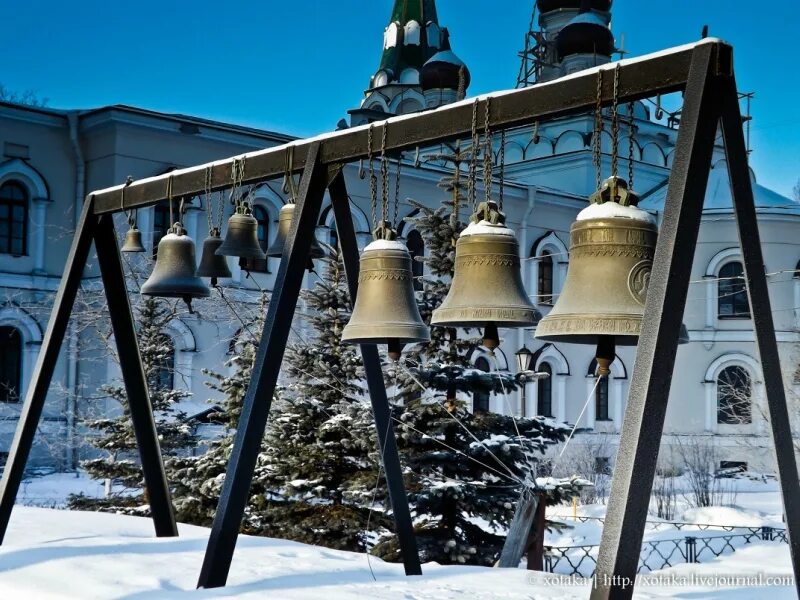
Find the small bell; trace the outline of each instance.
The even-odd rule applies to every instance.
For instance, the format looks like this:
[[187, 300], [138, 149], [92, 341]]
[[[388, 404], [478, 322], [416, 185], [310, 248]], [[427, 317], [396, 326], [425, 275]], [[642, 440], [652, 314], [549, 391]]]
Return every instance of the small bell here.
[[406, 245], [395, 240], [396, 234], [385, 221], [375, 232], [375, 240], [366, 247], [361, 255], [358, 293], [351, 317], [342, 334], [342, 343], [388, 344], [392, 360], [398, 360], [404, 344], [430, 341], [430, 331], [421, 318], [414, 294], [411, 257]]
[[138, 253], [145, 252], [145, 249], [142, 243], [142, 235], [140, 230], [135, 225], [131, 224], [128, 231], [126, 232], [125, 241], [121, 249], [121, 252], [132, 253]]
[[[534, 337], [548, 341], [597, 345], [598, 375], [608, 375], [615, 356], [615, 346], [632, 346], [638, 343], [658, 232], [654, 219], [646, 212], [637, 207], [638, 198], [623, 179], [610, 176], [597, 192], [590, 197], [590, 206], [583, 210], [571, 227], [570, 262], [564, 287], [552, 310], [538, 325]], [[679, 336], [682, 344], [689, 340], [683, 325]]]
[[196, 274], [195, 242], [185, 232], [180, 225], [176, 224], [168, 234], [162, 237], [159, 243], [156, 261], [152, 274], [142, 286], [141, 291], [142, 295], [172, 298], [182, 298], [187, 304], [191, 312], [191, 298], [206, 297], [210, 296], [210, 290]]
[[258, 260], [265, 260], [266, 256], [261, 247], [258, 237], [258, 222], [252, 215], [247, 205], [239, 204], [235, 212], [229, 219], [227, 232], [223, 244], [215, 251], [218, 256], [234, 256], [242, 258]]
[[[282, 206], [279, 215], [279, 220], [277, 233], [273, 242], [266, 251], [266, 256], [281, 258], [291, 227], [296, 205], [293, 203], [289, 203]], [[319, 259], [325, 257], [325, 252], [318, 242], [315, 237], [312, 237], [308, 270], [313, 270], [313, 266], [312, 259]]]
[[505, 226], [505, 216], [492, 200], [481, 204], [471, 220], [470, 224], [460, 235], [456, 245], [455, 270], [449, 291], [441, 306], [433, 312], [432, 325], [450, 327], [484, 327], [484, 346], [493, 351], [499, 344], [498, 327], [534, 327], [541, 316], [528, 298], [521, 276], [518, 242], [513, 231]]
[[213, 228], [203, 243], [203, 249], [200, 263], [197, 269], [197, 276], [210, 278], [212, 287], [217, 285], [217, 280], [223, 278], [230, 278], [232, 275], [225, 257], [215, 253], [224, 242], [221, 238], [219, 229]]

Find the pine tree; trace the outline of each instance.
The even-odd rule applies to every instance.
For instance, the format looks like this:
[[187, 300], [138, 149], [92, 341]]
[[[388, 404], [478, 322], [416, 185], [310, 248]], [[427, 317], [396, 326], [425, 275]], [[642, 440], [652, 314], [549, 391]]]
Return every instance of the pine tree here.
[[[161, 451], [164, 456], [176, 455], [192, 447], [195, 441], [191, 428], [185, 421], [185, 415], [176, 405], [189, 396], [189, 392], [173, 389], [172, 382], [176, 375], [171, 360], [174, 350], [171, 342], [163, 331], [176, 314], [170, 303], [158, 298], [143, 298], [134, 310], [141, 358], [156, 423]], [[104, 455], [83, 462], [82, 466], [93, 478], [111, 480], [118, 486], [108, 498], [89, 498], [82, 495], [70, 497], [70, 506], [76, 508], [111, 511], [140, 512], [147, 501], [143, 488], [143, 474], [138, 458], [138, 450], [130, 416], [130, 410], [124, 385], [111, 384], [100, 387], [101, 395], [118, 402], [122, 410], [118, 416], [89, 420], [85, 425], [96, 433], [88, 441]]]
[[280, 414], [274, 415], [268, 428], [265, 460], [256, 476], [265, 488], [277, 495], [267, 505], [267, 518], [272, 526], [271, 535], [334, 548], [360, 551], [364, 549], [368, 535], [367, 525], [376, 532], [386, 521], [378, 512], [370, 517], [370, 506], [377, 477], [377, 446], [371, 408], [364, 389], [363, 365], [357, 346], [341, 344], [341, 333], [351, 314], [349, 294], [345, 285], [342, 266], [337, 257], [327, 260], [323, 278], [303, 294], [308, 313], [304, 317], [311, 330], [311, 339], [299, 339], [288, 348], [285, 360], [288, 382], [283, 394], [284, 406]]
[[[400, 423], [397, 427], [401, 456], [407, 470], [407, 487], [415, 519], [415, 527], [422, 560], [444, 563], [491, 565], [498, 556], [523, 485], [536, 487], [537, 461], [547, 448], [563, 440], [569, 429], [545, 418], [521, 419], [495, 413], [466, 410], [465, 397], [476, 392], [506, 394], [518, 387], [518, 380], [508, 372], [485, 373], [471, 366], [470, 354], [480, 343], [479, 339], [461, 338], [457, 329], [432, 327], [430, 343], [410, 347], [395, 369], [397, 379], [402, 382], [406, 404], [394, 410]], [[426, 255], [423, 259], [430, 277], [423, 278], [420, 307], [423, 318], [429, 324], [433, 310], [445, 299], [454, 269], [455, 250], [454, 243], [464, 225], [453, 212], [464, 192], [460, 176], [460, 164], [467, 158], [457, 150], [436, 157], [454, 166], [454, 175], [443, 178], [439, 186], [451, 193], [452, 200], [434, 210], [412, 200], [419, 213], [410, 220], [425, 240]], [[376, 553], [389, 560], [400, 559], [396, 539], [386, 539], [376, 549]], [[560, 488], [551, 485], [547, 491], [553, 500], [560, 499]]]

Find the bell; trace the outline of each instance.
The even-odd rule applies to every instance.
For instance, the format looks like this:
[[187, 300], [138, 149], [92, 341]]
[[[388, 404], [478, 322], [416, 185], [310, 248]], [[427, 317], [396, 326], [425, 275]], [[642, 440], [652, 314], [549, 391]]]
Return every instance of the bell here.
[[[638, 198], [623, 179], [612, 177], [605, 181], [601, 189], [590, 197], [592, 204], [581, 212], [570, 230], [570, 262], [564, 287], [551, 312], [540, 321], [534, 337], [547, 341], [597, 345], [598, 375], [609, 375], [617, 346], [635, 346], [638, 342], [658, 232], [654, 219], [646, 212], [637, 207]], [[680, 335], [682, 344], [688, 341], [686, 329], [682, 326]]]
[[140, 230], [135, 225], [131, 225], [125, 236], [125, 241], [121, 249], [122, 252], [137, 253], [145, 252], [145, 249], [142, 243], [142, 235]]
[[469, 225], [461, 234], [456, 244], [454, 275], [448, 293], [441, 306], [433, 312], [432, 325], [450, 327], [484, 327], [484, 345], [491, 351], [500, 344], [497, 327], [534, 327], [541, 316], [528, 298], [521, 276], [518, 242], [513, 231], [505, 226], [505, 215], [500, 212], [495, 201], [480, 204]]
[[215, 253], [224, 242], [221, 238], [219, 229], [214, 228], [210, 233], [209, 237], [204, 240], [201, 260], [196, 272], [197, 276], [210, 278], [212, 286], [216, 286], [218, 278], [228, 278], [232, 276], [225, 257]]
[[416, 301], [413, 288], [412, 260], [406, 245], [395, 240], [396, 234], [385, 221], [375, 232], [376, 239], [365, 248], [361, 256], [358, 293], [351, 317], [342, 334], [342, 343], [353, 343], [388, 344], [392, 360], [398, 360], [404, 344], [430, 341], [430, 331], [422, 320]]
[[250, 259], [265, 260], [266, 256], [258, 239], [258, 222], [252, 215], [246, 206], [240, 204], [228, 222], [228, 228], [224, 242], [216, 251], [217, 256], [233, 256]]
[[195, 243], [185, 232], [181, 226], [177, 225], [168, 233], [160, 239], [156, 261], [152, 274], [141, 288], [142, 295], [172, 298], [176, 297], [184, 299], [191, 312], [191, 298], [206, 297], [210, 296], [210, 290], [196, 274]]
[[[279, 215], [278, 231], [273, 242], [267, 250], [266, 255], [269, 257], [281, 257], [283, 253], [284, 247], [290, 231], [294, 214], [295, 203], [289, 203], [282, 206]], [[310, 259], [319, 259], [324, 257], [325, 253], [323, 249], [319, 244], [315, 237], [313, 237], [310, 252]]]

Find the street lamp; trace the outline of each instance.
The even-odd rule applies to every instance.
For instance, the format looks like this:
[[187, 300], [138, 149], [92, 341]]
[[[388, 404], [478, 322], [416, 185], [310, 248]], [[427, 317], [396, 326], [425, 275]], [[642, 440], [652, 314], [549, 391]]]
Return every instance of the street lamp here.
[[523, 347], [515, 353], [518, 369], [518, 377], [520, 378], [521, 388], [521, 416], [525, 418], [526, 408], [526, 380], [523, 374], [531, 370], [534, 355], [524, 344]]

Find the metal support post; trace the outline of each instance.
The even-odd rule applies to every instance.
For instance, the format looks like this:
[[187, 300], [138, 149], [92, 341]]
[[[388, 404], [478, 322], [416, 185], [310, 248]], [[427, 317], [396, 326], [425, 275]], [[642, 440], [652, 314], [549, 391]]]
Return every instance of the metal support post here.
[[607, 514], [602, 536], [592, 600], [632, 598], [652, 485], [659, 449], [677, 349], [678, 337], [685, 305], [720, 112], [717, 69], [720, 62], [717, 46], [697, 46], [694, 51], [685, 92], [681, 125], [675, 151], [675, 160], [670, 176], [663, 220], [656, 249], [625, 417], [623, 424]]
[[723, 96], [722, 113], [722, 128], [740, 242], [742, 249], [744, 269], [765, 389], [770, 423], [776, 456], [795, 584], [800, 597], [800, 487], [789, 415], [767, 283], [745, 144], [735, 79], [730, 76]]
[[249, 497], [253, 474], [267, 422], [276, 383], [280, 371], [294, 313], [302, 283], [316, 224], [327, 184], [327, 169], [319, 160], [319, 143], [309, 145], [293, 224], [289, 234], [276, 278], [251, 376], [251, 381], [246, 394], [222, 491], [213, 524], [198, 583], [199, 588], [221, 587], [226, 583], [242, 519]]
[[[391, 411], [388, 400], [377, 346], [373, 344], [361, 344], [360, 347], [374, 414], [376, 427], [391, 504], [406, 575], [422, 575], [415, 536], [407, 499], [394, 431], [391, 421]], [[354, 305], [358, 288], [359, 266], [359, 255], [346, 186], [343, 174], [339, 171], [332, 180], [329, 188], [351, 301]]]
[[66, 263], [36, 365], [22, 407], [17, 427], [0, 483], [0, 544], [4, 538], [38, 425], [71, 313], [91, 245], [96, 221], [92, 196], [85, 201]]
[[153, 412], [140, 352], [113, 221], [113, 215], [106, 214], [99, 217], [95, 232], [95, 244], [121, 369], [133, 427], [142, 466], [152, 519], [157, 537], [177, 536], [178, 532], [168, 483], [161, 454]]

